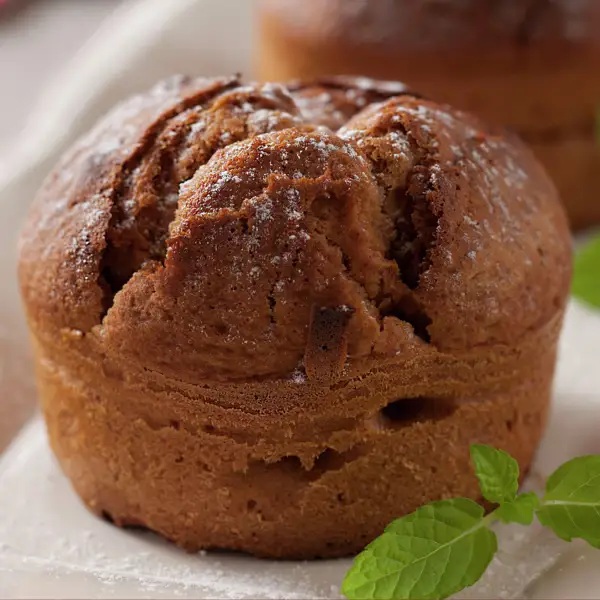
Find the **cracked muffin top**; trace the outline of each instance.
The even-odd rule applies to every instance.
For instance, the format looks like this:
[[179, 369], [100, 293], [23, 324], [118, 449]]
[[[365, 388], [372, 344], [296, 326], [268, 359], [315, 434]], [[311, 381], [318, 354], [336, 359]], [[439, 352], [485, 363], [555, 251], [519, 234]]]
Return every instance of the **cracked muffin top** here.
[[173, 78], [117, 107], [64, 156], [39, 193], [21, 238], [20, 281], [29, 319], [35, 334], [47, 340], [92, 339], [108, 354], [122, 358], [127, 364], [193, 383], [307, 376], [318, 381], [338, 378], [347, 366], [358, 369], [384, 358], [410, 359], [408, 348], [450, 354], [468, 353], [482, 346], [515, 344], [525, 334], [546, 324], [564, 309], [570, 278], [570, 235], [554, 186], [527, 148], [504, 132], [487, 128], [474, 117], [418, 97], [400, 84], [347, 78], [328, 79], [312, 83], [244, 85], [236, 78], [197, 79]]

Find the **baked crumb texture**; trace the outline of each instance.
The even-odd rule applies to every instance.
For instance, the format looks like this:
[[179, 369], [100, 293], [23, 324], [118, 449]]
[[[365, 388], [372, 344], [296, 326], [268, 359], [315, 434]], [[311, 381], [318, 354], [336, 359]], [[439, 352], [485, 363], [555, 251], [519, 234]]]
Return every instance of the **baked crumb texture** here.
[[64, 156], [39, 193], [22, 234], [19, 271], [22, 292], [37, 356], [38, 382], [52, 447], [86, 505], [120, 525], [144, 526], [188, 549], [225, 548], [284, 558], [339, 556], [357, 552], [392, 519], [432, 500], [457, 495], [477, 498], [478, 487], [469, 465], [468, 443], [488, 443], [510, 451], [526, 473], [545, 424], [559, 331], [569, 287], [571, 256], [568, 225], [551, 181], [524, 145], [502, 132], [487, 129], [473, 117], [416, 96], [400, 84], [348, 78], [327, 79], [310, 84], [244, 84], [234, 77], [209, 80], [174, 78], [116, 108]]

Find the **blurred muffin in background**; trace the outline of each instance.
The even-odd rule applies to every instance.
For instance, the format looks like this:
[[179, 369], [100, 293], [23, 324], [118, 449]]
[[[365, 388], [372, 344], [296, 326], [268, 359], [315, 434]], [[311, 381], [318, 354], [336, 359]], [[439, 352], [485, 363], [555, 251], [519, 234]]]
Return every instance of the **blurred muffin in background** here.
[[578, 229], [600, 222], [600, 143], [596, 135], [596, 117], [600, 109], [600, 0], [261, 0], [260, 73], [263, 79], [311, 78], [332, 74], [362, 74], [377, 78], [402, 80], [424, 94], [476, 113], [493, 123], [506, 125], [529, 143], [557, 182], [574, 228]]

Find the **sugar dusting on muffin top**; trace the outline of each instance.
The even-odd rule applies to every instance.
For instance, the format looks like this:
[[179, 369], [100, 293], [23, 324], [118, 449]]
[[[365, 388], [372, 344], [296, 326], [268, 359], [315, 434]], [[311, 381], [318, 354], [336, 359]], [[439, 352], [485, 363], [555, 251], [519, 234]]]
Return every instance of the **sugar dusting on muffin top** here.
[[[419, 97], [400, 84], [338, 77], [307, 84], [243, 84], [236, 77], [207, 80], [175, 78], [115, 109], [65, 156], [41, 190], [21, 242], [22, 289], [39, 326], [96, 336], [129, 359], [142, 361], [147, 367], [170, 375], [185, 371], [194, 379], [236, 380], [251, 377], [306, 377], [305, 365], [327, 365], [327, 377], [340, 377], [345, 368], [359, 368], [374, 357], [393, 357], [412, 347], [424, 352], [456, 352], [482, 345], [510, 343], [525, 331], [548, 321], [564, 301], [570, 273], [567, 225], [553, 185], [527, 149], [503, 132], [488, 130], [475, 118]], [[315, 322], [332, 327], [330, 345], [315, 342], [323, 338]]]

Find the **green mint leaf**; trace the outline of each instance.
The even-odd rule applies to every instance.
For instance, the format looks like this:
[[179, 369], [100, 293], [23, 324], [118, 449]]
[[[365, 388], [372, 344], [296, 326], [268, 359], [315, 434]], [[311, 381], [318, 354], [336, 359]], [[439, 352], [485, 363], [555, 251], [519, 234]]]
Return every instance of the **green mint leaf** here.
[[550, 528], [561, 538], [567, 541], [577, 538], [581, 538], [596, 548], [600, 548], [600, 455], [576, 458], [566, 463], [553, 473], [547, 482], [546, 493], [542, 500], [542, 505], [537, 514], [541, 523]]
[[575, 260], [572, 292], [575, 297], [590, 305], [600, 308], [600, 286], [598, 283], [600, 280], [600, 236], [597, 236], [577, 253]]
[[393, 522], [380, 537], [370, 544], [366, 550], [357, 557], [342, 585], [342, 592], [350, 600], [361, 599], [400, 600], [408, 599], [431, 600], [443, 599], [476, 583], [484, 573], [497, 550], [497, 536], [487, 528], [493, 517], [485, 517], [483, 508], [471, 500], [459, 498], [435, 502], [425, 506], [410, 514]]
[[499, 508], [494, 511], [494, 515], [505, 523], [515, 523], [523, 525], [531, 525], [534, 519], [536, 510], [540, 507], [540, 498], [533, 492], [518, 495], [515, 501], [503, 503]]
[[512, 502], [516, 497], [519, 485], [519, 469], [517, 461], [504, 451], [486, 445], [475, 444], [471, 446], [471, 457], [483, 496], [489, 501], [496, 504], [501, 504], [505, 502]]

